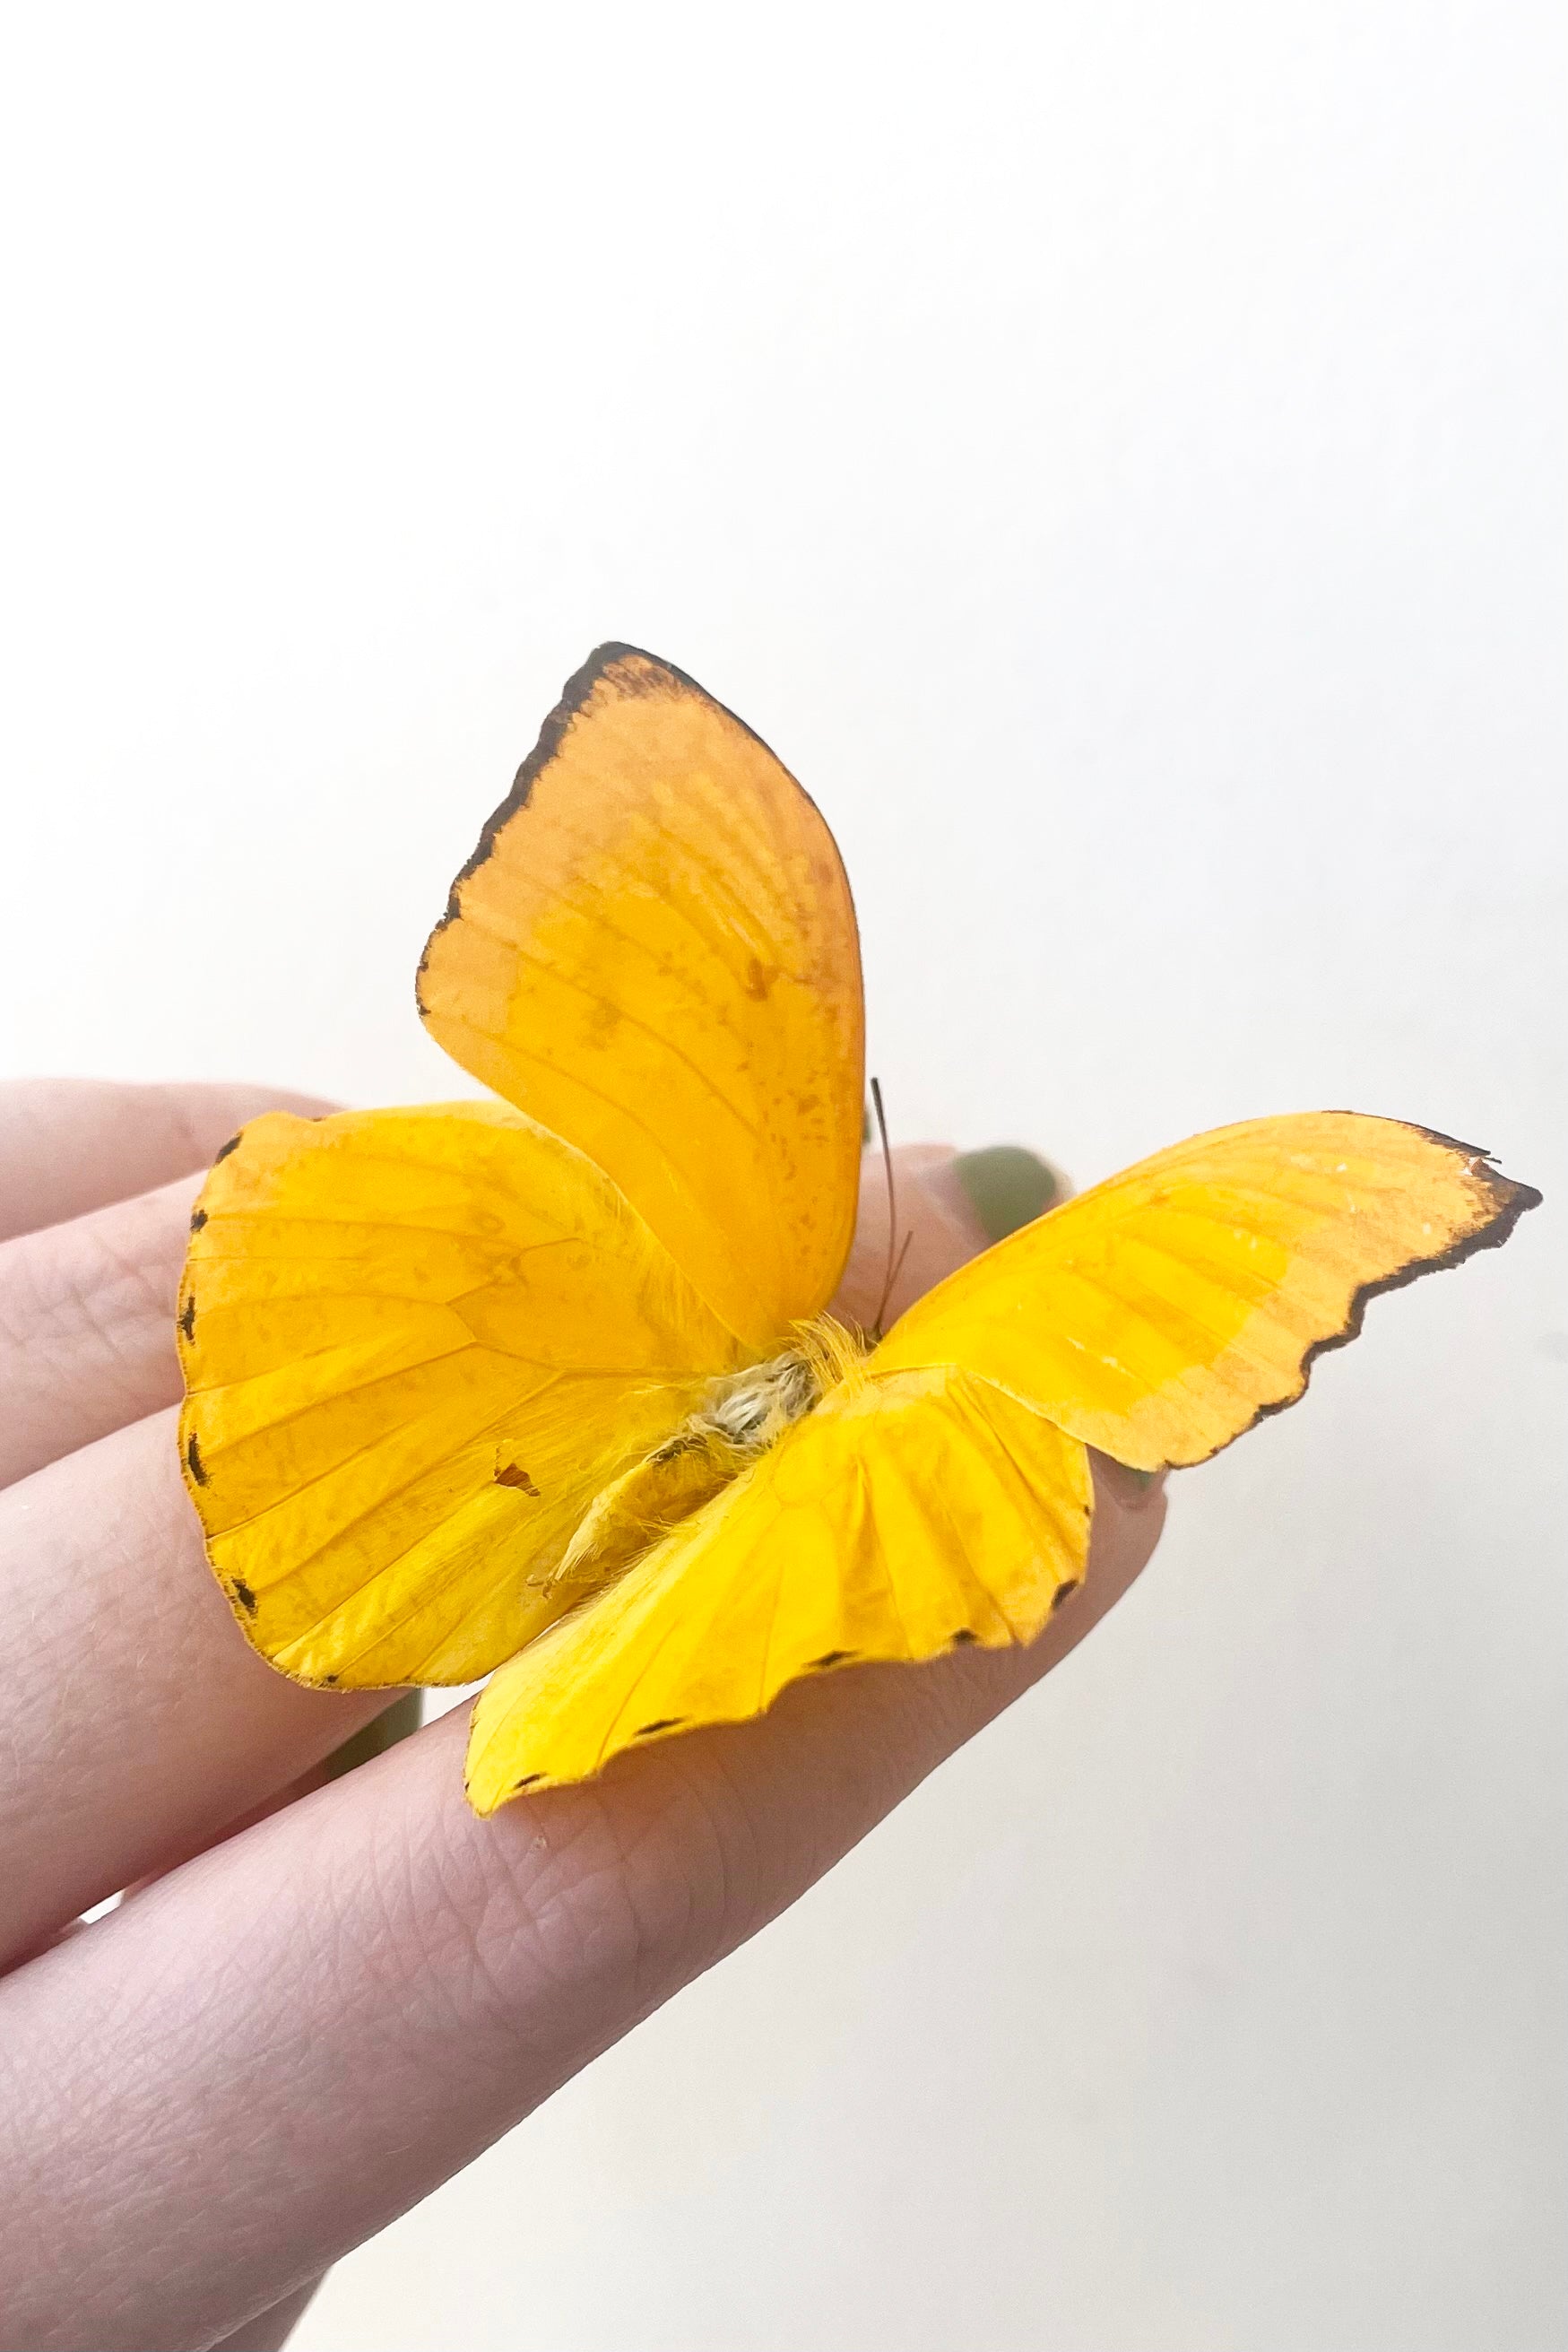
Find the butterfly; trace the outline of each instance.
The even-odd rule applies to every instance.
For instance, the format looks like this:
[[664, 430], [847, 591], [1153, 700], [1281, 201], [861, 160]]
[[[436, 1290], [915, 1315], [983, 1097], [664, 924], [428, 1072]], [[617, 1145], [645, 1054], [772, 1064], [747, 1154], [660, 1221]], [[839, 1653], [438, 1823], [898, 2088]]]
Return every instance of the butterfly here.
[[597, 1774], [621, 1750], [765, 1710], [789, 1682], [850, 1664], [1030, 1642], [1085, 1573], [1093, 1507], [1091, 1447], [1144, 1472], [1198, 1463], [1301, 1394], [1314, 1357], [1356, 1336], [1369, 1297], [1501, 1242], [1539, 1197], [1465, 1143], [1396, 1120], [1332, 1111], [1243, 1122], [1175, 1146], [1028, 1223], [924, 1296], [881, 1338], [828, 1317], [855, 1230], [862, 1140], [863, 1018], [856, 917], [837, 847], [819, 811], [766, 744], [681, 670], [632, 646], [605, 645], [576, 674], [459, 877], [418, 967], [417, 1006], [429, 1031], [493, 1097], [308, 1118], [266, 1113], [224, 1147], [195, 1206], [179, 1304], [182, 1465], [214, 1570], [247, 1638], [279, 1670], [315, 1686], [486, 1683], [473, 1717], [465, 1780], [476, 1810]]

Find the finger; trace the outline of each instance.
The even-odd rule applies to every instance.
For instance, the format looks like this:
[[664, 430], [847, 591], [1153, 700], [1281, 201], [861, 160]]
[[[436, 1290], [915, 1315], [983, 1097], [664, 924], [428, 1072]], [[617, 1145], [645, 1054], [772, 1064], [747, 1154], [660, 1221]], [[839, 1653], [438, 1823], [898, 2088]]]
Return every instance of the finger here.
[[312, 2299], [320, 2282], [315, 2279], [286, 2297], [283, 2301], [243, 2325], [238, 2330], [217, 2340], [210, 2348], [210, 2352], [280, 2352]]
[[204, 1560], [201, 1530], [180, 1482], [172, 1412], [131, 1425], [0, 1492], [0, 1588], [6, 1595], [7, 1638], [0, 1647], [0, 1720], [5, 1727], [6, 1770], [0, 1778], [0, 1965], [34, 1946], [94, 1903], [202, 1843], [315, 1763], [389, 1704], [389, 1694], [308, 1692], [277, 1673], [246, 1643]]
[[244, 1122], [267, 1108], [286, 1108], [314, 1116], [333, 1107], [313, 1097], [260, 1086], [197, 1084], [128, 1085], [106, 1081], [44, 1078], [0, 1081], [0, 1239], [31, 1232], [148, 1191], [209, 1164], [218, 1149]]
[[845, 1321], [869, 1332], [879, 1324], [885, 1330], [910, 1302], [986, 1245], [984, 1235], [964, 1220], [961, 1205], [945, 1197], [932, 1176], [954, 1158], [950, 1147], [940, 1145], [901, 1146], [893, 1153], [894, 1217], [890, 1224], [886, 1164], [879, 1152], [867, 1152], [862, 1159], [859, 1217], [851, 1254], [832, 1308]]
[[860, 1212], [852, 1250], [832, 1309], [845, 1320], [864, 1329], [887, 1328], [908, 1306], [958, 1266], [1067, 1193], [1066, 1181], [1033, 1154], [1015, 1146], [959, 1156], [946, 1144], [901, 1145], [891, 1153], [891, 1204], [887, 1164], [879, 1149], [862, 1157]]
[[1131, 1507], [1104, 1495], [1085, 1585], [1030, 1651], [956, 1653], [925, 1667], [866, 1667], [795, 1686], [758, 1722], [693, 1734], [619, 1761], [597, 1781], [475, 1819], [460, 1796], [463, 1723], [447, 1717], [393, 1753], [211, 1853], [17, 1974], [0, 1991], [0, 2043], [14, 2054], [3, 2128], [16, 2155], [2, 2170], [18, 2258], [13, 2329], [29, 2346], [204, 2344], [273, 2304], [437, 2185], [658, 2004], [778, 1914], [950, 1752], [1057, 1660], [1124, 1588], [1151, 1549], [1164, 1507], [1156, 1495]]
[[0, 1427], [0, 1487], [115, 1430], [178, 1401], [183, 1387], [174, 1336], [180, 1276], [200, 1174], [192, 1174], [169, 1186], [0, 1243], [0, 1368], [6, 1391], [6, 1411]]
[[[0, 1696], [14, 1759], [0, 1797], [0, 1957], [29, 1950], [101, 1897], [191, 1852], [298, 1775], [387, 1702], [384, 1697], [302, 1692], [274, 1674], [242, 1640], [205, 1565], [199, 1529], [178, 1477], [172, 1414], [164, 1412], [116, 1431], [0, 1492], [0, 1587], [10, 1593], [16, 1637], [0, 1651]], [[926, 1184], [912, 1189], [907, 1213], [917, 1234], [919, 1272], [943, 1271], [972, 1253], [977, 1239]], [[169, 1194], [104, 1213], [131, 1226], [169, 1214]], [[50, 1244], [68, 1255], [75, 1244], [66, 1233]]]
[[[127, 1898], [136, 1895], [166, 1874], [296, 1801], [380, 1756], [419, 1729], [424, 1714], [422, 1691], [412, 1689], [392, 1697], [391, 1704], [319, 1761], [243, 1814], [227, 1822], [215, 1832], [168, 1855], [156, 1873], [131, 1882], [123, 1892]], [[68, 1933], [83, 1924], [78, 1917]]]

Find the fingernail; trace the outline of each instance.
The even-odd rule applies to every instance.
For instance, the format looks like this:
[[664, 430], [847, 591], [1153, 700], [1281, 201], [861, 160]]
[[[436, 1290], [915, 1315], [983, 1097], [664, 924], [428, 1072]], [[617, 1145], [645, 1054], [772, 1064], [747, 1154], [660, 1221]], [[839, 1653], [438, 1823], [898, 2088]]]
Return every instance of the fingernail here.
[[1018, 1145], [998, 1145], [956, 1155], [952, 1165], [980, 1224], [991, 1242], [998, 1242], [1040, 1215], [1065, 1196], [1068, 1187], [1060, 1173], [1032, 1151]]
[[1094, 1475], [1111, 1496], [1128, 1508], [1140, 1509], [1157, 1490], [1163, 1488], [1167, 1473], [1164, 1470], [1146, 1470], [1131, 1466], [1096, 1452], [1093, 1455]]
[[327, 1779], [334, 1780], [384, 1752], [418, 1729], [422, 1722], [423, 1693], [417, 1689], [406, 1692], [330, 1755], [322, 1769]]

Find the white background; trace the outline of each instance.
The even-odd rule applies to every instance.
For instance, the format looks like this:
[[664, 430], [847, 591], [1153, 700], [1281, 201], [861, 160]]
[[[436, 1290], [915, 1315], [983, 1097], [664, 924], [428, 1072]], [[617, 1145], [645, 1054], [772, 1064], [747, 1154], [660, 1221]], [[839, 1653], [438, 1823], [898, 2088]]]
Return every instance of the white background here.
[[0, 72], [5, 331], [0, 1066], [9, 1070], [264, 1076], [370, 1102], [459, 1090], [413, 1013], [412, 968], [448, 882], [567, 674], [601, 636], [641, 641], [691, 669], [780, 749], [839, 832], [863, 915], [873, 1050], [901, 1135], [1036, 1140], [1084, 1181], [1189, 1130], [1252, 1112], [1342, 1104], [1408, 1115], [1490, 1146], [1550, 1195], [1508, 1251], [1374, 1308], [1364, 1343], [1322, 1365], [1307, 1404], [1177, 1486], [1162, 1559], [1111, 1623], [794, 1912], [333, 2277], [298, 2337], [309, 2352], [1541, 2352], [1563, 2336], [1563, 1741], [1564, 1036], [1562, 10], [1528, 0], [721, 8], [659, 6], [17, 9]]

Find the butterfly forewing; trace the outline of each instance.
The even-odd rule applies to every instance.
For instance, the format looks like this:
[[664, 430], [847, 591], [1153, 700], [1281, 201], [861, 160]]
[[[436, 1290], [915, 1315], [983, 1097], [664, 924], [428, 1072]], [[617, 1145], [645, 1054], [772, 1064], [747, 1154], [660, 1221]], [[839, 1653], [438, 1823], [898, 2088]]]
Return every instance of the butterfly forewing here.
[[425, 951], [417, 992], [427, 1027], [456, 1059], [497, 1092], [580, 1147], [622, 1188], [713, 1310], [758, 1354], [828, 1302], [846, 1259], [855, 1217], [862, 1100], [862, 1018], [857, 931], [848, 887], [832, 837], [813, 804], [766, 745], [681, 672], [628, 646], [604, 646], [571, 682], [508, 799], [490, 821]]
[[902, 1318], [873, 1360], [901, 1370], [956, 1364], [990, 1379], [1084, 1441], [1130, 1465], [1150, 1470], [1200, 1461], [1301, 1393], [1314, 1356], [1355, 1336], [1367, 1297], [1501, 1242], [1539, 1194], [1500, 1175], [1476, 1149], [1398, 1121], [1332, 1111], [1251, 1121], [1195, 1138], [1116, 1176], [1012, 1235], [937, 1286]]

